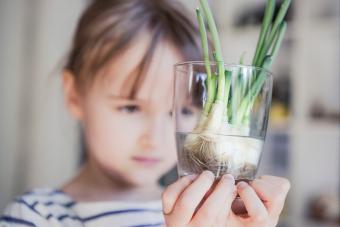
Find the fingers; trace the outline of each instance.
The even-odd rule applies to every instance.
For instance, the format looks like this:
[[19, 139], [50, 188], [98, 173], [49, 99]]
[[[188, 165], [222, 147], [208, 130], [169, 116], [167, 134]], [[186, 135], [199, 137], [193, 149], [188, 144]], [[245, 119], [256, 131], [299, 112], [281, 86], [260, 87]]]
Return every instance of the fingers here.
[[290, 181], [289, 183], [288, 179], [280, 177], [268, 175], [264, 175], [262, 176], [261, 176], [257, 179], [260, 179], [275, 185], [280, 186], [286, 187], [287, 190], [289, 190], [290, 186]]
[[213, 191], [203, 204], [196, 214], [191, 223], [195, 226], [211, 226], [215, 223], [219, 223], [219, 225], [226, 221], [232, 202], [236, 196], [235, 180], [232, 175], [228, 174], [223, 176], [216, 186]]
[[231, 208], [232, 204], [235, 199], [237, 195], [237, 190], [235, 184], [235, 182], [233, 186], [233, 191], [231, 197], [230, 195], [230, 200], [228, 199], [225, 205], [223, 205], [221, 210], [220, 210], [215, 222], [215, 225], [212, 226], [226, 226], [228, 222], [228, 226], [236, 226], [231, 223], [230, 224], [229, 216], [232, 212]]
[[190, 184], [181, 194], [177, 200], [171, 213], [171, 217], [179, 226], [184, 223], [185, 224], [189, 223], [194, 213], [196, 208], [199, 204], [212, 185], [214, 181], [215, 177], [213, 173], [209, 171], [204, 171], [199, 175], [197, 179]]
[[197, 175], [190, 175], [182, 177], [181, 178], [172, 184], [171, 184], [166, 188], [162, 194], [162, 202], [163, 210], [164, 214], [167, 214], [171, 212], [176, 201], [185, 188], [190, 185], [195, 178], [197, 178]]
[[284, 178], [277, 177], [271, 176], [264, 176], [257, 179], [255, 179], [252, 183], [251, 181], [251, 185], [260, 198], [263, 200], [265, 205], [270, 213], [274, 215], [279, 215], [283, 209], [285, 200], [287, 195], [290, 188], [290, 184], [288, 180]]
[[244, 204], [248, 213], [249, 218], [250, 218], [255, 221], [258, 222], [264, 221], [268, 216], [268, 212], [262, 201], [260, 199], [252, 187], [245, 182], [239, 182], [237, 185], [237, 189], [241, 199], [243, 200]]

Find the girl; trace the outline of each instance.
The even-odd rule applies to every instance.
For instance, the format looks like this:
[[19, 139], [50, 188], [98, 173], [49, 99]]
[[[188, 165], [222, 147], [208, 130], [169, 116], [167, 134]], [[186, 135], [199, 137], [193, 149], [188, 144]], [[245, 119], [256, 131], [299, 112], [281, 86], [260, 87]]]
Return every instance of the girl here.
[[[201, 56], [199, 49], [199, 34], [197, 28], [187, 16], [180, 4], [172, 0], [105, 0], [92, 3], [83, 14], [79, 22], [68, 59], [64, 69], [62, 78], [66, 105], [73, 117], [80, 122], [83, 130], [87, 151], [86, 161], [78, 175], [59, 189], [36, 189], [18, 198], [7, 208], [0, 222], [1, 226], [162, 226], [174, 227], [195, 226], [223, 226], [234, 227], [245, 226], [268, 227], [276, 225], [289, 188], [288, 181], [279, 177], [265, 176], [255, 180], [249, 185], [243, 181], [236, 186], [233, 177], [226, 174], [215, 186], [213, 173], [206, 171], [197, 176], [187, 176], [179, 179], [164, 190], [158, 185], [158, 179], [175, 165], [176, 159], [174, 131], [171, 113], [173, 78], [173, 64], [186, 60], [199, 60]], [[189, 120], [194, 113], [194, 108], [187, 106], [183, 108], [183, 113]], [[237, 192], [242, 200], [234, 200]]]

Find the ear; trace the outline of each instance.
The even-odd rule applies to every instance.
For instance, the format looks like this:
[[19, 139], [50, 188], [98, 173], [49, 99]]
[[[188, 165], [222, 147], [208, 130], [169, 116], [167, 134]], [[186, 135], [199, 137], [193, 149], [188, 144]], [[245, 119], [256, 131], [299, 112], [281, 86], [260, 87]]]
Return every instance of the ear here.
[[75, 76], [70, 72], [66, 70], [62, 72], [62, 83], [64, 95], [64, 100], [67, 107], [72, 116], [77, 120], [82, 120], [83, 118], [83, 105], [81, 95], [78, 90], [76, 85]]

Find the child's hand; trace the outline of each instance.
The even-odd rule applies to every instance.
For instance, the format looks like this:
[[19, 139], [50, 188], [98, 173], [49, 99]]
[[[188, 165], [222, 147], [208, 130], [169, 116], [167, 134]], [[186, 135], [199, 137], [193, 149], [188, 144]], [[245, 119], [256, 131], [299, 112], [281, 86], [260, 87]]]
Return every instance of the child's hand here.
[[231, 210], [231, 204], [236, 195], [233, 178], [224, 176], [211, 193], [209, 189], [213, 184], [213, 176], [211, 172], [206, 171], [197, 177], [193, 176], [187, 176], [180, 179], [171, 185], [167, 187], [163, 194], [163, 207], [166, 225], [168, 227], [182, 227], [187, 226], [198, 227], [202, 226], [207, 227], [219, 226], [234, 227], [272, 227], [276, 226], [288, 192], [290, 187], [289, 181], [283, 178], [271, 176], [263, 176], [251, 182], [250, 186], [244, 182], [237, 184], [237, 190], [241, 198], [235, 200]]
[[181, 178], [174, 183], [168, 186], [163, 193], [162, 199], [163, 201], [163, 209], [165, 221], [167, 227], [184, 227], [188, 226], [193, 227], [197, 227], [226, 226], [227, 217], [230, 210], [232, 202], [236, 196], [236, 190], [234, 178], [230, 175], [224, 175], [211, 192], [209, 190], [212, 186], [214, 182], [214, 176], [212, 172], [208, 171], [205, 171], [198, 176], [186, 176]]
[[237, 191], [241, 198], [235, 200], [232, 206], [233, 211], [229, 213], [227, 224], [226, 227], [273, 227], [277, 225], [281, 211], [282, 211], [287, 194], [290, 188], [290, 184], [287, 179], [273, 176], [261, 176], [261, 177], [252, 181], [249, 186], [246, 182], [241, 182], [237, 184]]

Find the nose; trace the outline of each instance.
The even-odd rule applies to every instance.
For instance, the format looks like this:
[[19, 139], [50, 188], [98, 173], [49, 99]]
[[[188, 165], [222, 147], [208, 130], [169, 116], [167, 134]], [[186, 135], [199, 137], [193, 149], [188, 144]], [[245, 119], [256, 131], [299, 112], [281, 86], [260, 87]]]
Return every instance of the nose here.
[[167, 125], [168, 124], [164, 118], [164, 117], [160, 115], [156, 116], [154, 115], [149, 117], [146, 124], [145, 130], [142, 134], [139, 139], [139, 144], [142, 149], [146, 151], [152, 151], [160, 147], [162, 143], [163, 139], [166, 135], [168, 133], [165, 133], [166, 129], [169, 128]]

